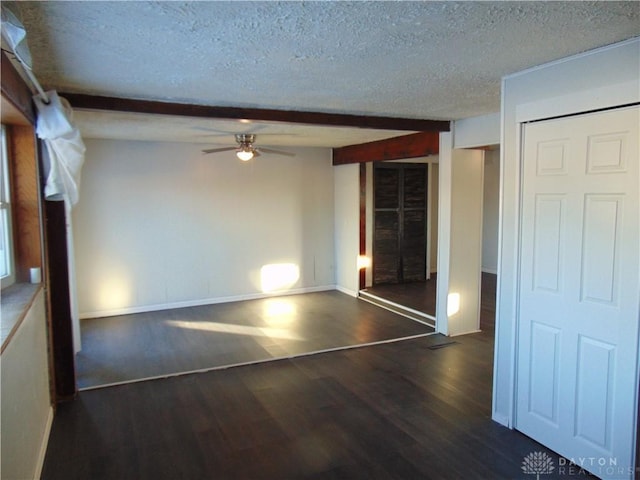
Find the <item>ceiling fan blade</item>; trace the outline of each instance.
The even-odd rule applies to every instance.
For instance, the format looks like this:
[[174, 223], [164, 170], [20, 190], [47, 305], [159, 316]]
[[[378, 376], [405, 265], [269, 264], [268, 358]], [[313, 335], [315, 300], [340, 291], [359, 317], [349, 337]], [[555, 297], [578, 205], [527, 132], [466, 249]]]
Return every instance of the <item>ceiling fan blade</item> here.
[[260, 147], [259, 146], [259, 150], [265, 153], [275, 154], [280, 155], [290, 156], [292, 157], [296, 155], [294, 153], [278, 150], [268, 148]]
[[254, 158], [257, 157], [259, 157], [261, 155], [260, 151], [256, 150], [258, 149], [253, 149], [253, 154]]
[[279, 136], [277, 137], [284, 136], [299, 136], [299, 134], [297, 133], [261, 133], [260, 135], [256, 134], [256, 138], [257, 137], [259, 136], [260, 138], [268, 136]]
[[238, 148], [236, 147], [225, 147], [221, 148], [214, 148], [201, 150], [203, 154], [216, 153], [220, 152], [236, 150]]
[[217, 137], [226, 137], [232, 139], [229, 141], [233, 141], [233, 134], [221, 133], [210, 133], [206, 134], [203, 134], [191, 135], [192, 138], [199, 138], [204, 137], [208, 138]]
[[197, 126], [193, 126], [187, 127], [193, 130], [201, 131], [222, 135], [233, 135], [233, 133], [204, 126], [199, 126], [195, 125]]
[[[251, 125], [242, 126], [243, 124], [248, 122], [240, 122], [237, 128], [232, 127], [233, 131], [214, 128], [215, 123], [211, 126], [207, 126], [193, 125], [189, 127], [191, 130], [195, 130], [207, 132], [211, 132], [215, 134], [226, 135], [232, 136], [236, 134], [247, 134], [254, 133], [268, 127], [265, 125], [260, 125], [251, 123]], [[237, 122], [233, 120], [229, 120], [225, 122], [234, 122]]]

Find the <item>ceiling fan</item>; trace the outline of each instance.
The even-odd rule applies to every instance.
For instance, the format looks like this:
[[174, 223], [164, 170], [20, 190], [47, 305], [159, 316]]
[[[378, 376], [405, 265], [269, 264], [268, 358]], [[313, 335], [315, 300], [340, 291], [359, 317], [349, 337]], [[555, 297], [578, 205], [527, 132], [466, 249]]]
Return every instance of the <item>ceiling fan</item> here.
[[202, 150], [203, 154], [215, 153], [234, 150], [236, 151], [236, 155], [240, 160], [247, 161], [255, 157], [260, 156], [261, 153], [266, 153], [290, 156], [295, 156], [295, 154], [288, 152], [261, 147], [259, 149], [254, 146], [256, 139], [256, 134], [236, 134], [235, 139], [238, 144], [238, 147], [227, 147], [206, 149]]

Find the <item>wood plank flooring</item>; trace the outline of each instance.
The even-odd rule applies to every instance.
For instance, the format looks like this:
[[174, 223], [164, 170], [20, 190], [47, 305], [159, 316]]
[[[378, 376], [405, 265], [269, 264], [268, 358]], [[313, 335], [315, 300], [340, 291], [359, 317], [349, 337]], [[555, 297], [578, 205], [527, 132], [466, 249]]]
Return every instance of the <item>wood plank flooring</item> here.
[[423, 282], [413, 282], [401, 284], [379, 285], [368, 287], [365, 291], [379, 297], [430, 315], [435, 317], [436, 309], [436, 274], [432, 274], [431, 279]]
[[481, 279], [481, 300], [480, 323], [480, 329], [494, 336], [495, 326], [496, 295], [497, 279], [497, 275], [483, 272]]
[[317, 351], [430, 333], [433, 329], [336, 291], [324, 292], [170, 310], [81, 321], [83, 350], [76, 356], [77, 380], [80, 389], [146, 378], [292, 356]]
[[[589, 476], [584, 472], [559, 465], [558, 456], [520, 433], [498, 425], [490, 419], [493, 360], [493, 330], [487, 327], [483, 332], [452, 339], [438, 335], [354, 349], [81, 392], [75, 401], [58, 405], [42, 473], [42, 480], [91, 480], [308, 479], [532, 479], [522, 471], [522, 461], [530, 452], [544, 452], [552, 458], [555, 468], [544, 480]], [[490, 301], [483, 302], [483, 321], [493, 320]]]
[[81, 392], [76, 401], [59, 405], [53, 425], [42, 476], [43, 480], [206, 479], [503, 479], [526, 478], [521, 469], [523, 458], [531, 452], [546, 452], [554, 460], [555, 471], [544, 479], [568, 478], [558, 466], [558, 456], [518, 432], [499, 426], [490, 419], [493, 337], [486, 332], [456, 338], [450, 346], [431, 349], [452, 340], [438, 335], [400, 342], [236, 368]]
[[[432, 273], [430, 280], [423, 282], [419, 282], [391, 285], [383, 285], [368, 287], [365, 291], [379, 297], [430, 315], [435, 316], [436, 308], [436, 284], [437, 274]], [[481, 293], [481, 330], [493, 330], [495, 322], [495, 313], [496, 291], [497, 275], [483, 272], [482, 274]]]

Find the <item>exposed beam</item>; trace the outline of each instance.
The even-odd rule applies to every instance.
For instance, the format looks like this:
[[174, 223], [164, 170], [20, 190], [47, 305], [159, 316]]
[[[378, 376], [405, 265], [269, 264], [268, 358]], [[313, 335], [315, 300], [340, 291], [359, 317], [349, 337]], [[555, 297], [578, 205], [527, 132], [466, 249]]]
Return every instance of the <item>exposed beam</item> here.
[[333, 165], [337, 165], [368, 162], [420, 157], [437, 154], [439, 151], [439, 132], [421, 132], [413, 134], [383, 140], [348, 146], [333, 149]]
[[448, 132], [450, 128], [448, 121], [341, 114], [267, 109], [211, 106], [143, 100], [69, 93], [59, 93], [68, 100], [74, 108], [154, 114], [226, 119], [242, 119], [258, 121], [292, 123], [312, 125], [335, 126], [389, 130]]

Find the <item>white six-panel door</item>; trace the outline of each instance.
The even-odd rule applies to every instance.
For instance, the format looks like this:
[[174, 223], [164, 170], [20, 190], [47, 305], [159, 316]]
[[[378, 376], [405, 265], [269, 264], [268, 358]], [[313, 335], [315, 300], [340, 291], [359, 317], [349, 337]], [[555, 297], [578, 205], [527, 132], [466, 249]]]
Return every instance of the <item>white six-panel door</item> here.
[[523, 128], [522, 203], [519, 296], [516, 428], [562, 455], [583, 463], [584, 468], [603, 478], [632, 478], [636, 425], [636, 417], [640, 290], [640, 262], [639, 149], [640, 111], [638, 106], [526, 124]]

